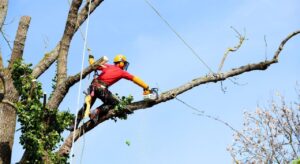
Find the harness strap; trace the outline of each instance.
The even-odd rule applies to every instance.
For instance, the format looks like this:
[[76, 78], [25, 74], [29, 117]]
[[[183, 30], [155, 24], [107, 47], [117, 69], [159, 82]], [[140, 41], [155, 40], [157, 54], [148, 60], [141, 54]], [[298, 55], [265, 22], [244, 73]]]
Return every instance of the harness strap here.
[[104, 82], [98, 79], [95, 79], [93, 80], [91, 85], [98, 88], [107, 89], [108, 87], [108, 85]]

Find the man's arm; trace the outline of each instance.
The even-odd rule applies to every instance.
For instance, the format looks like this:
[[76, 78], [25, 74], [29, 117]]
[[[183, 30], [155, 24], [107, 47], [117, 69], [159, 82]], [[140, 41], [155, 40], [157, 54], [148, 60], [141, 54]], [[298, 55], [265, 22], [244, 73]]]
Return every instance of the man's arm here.
[[149, 94], [150, 94], [149, 85], [146, 84], [143, 80], [136, 76], [134, 76], [132, 80], [133, 82], [143, 88], [144, 92], [144, 95]]

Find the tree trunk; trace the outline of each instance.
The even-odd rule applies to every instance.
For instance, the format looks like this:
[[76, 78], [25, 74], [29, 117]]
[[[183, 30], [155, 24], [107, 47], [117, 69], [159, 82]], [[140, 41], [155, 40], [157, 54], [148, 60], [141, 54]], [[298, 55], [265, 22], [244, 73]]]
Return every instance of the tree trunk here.
[[10, 164], [11, 162], [11, 155], [14, 138], [16, 121], [16, 111], [13, 102], [16, 102], [18, 99], [18, 94], [15, 88], [14, 87], [10, 72], [7, 70], [1, 72], [1, 82], [4, 82], [4, 88], [5, 92], [4, 94], [4, 98], [0, 104], [0, 164]]
[[0, 164], [10, 164], [12, 148], [13, 144], [15, 130], [16, 118], [16, 112], [14, 108], [8, 104], [4, 103], [0, 103]]

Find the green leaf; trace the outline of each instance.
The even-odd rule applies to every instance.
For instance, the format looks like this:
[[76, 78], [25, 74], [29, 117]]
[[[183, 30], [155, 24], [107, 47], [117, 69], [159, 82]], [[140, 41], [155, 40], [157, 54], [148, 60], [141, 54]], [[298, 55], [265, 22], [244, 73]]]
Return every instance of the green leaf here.
[[127, 146], [130, 146], [131, 144], [129, 140], [126, 140], [125, 142]]

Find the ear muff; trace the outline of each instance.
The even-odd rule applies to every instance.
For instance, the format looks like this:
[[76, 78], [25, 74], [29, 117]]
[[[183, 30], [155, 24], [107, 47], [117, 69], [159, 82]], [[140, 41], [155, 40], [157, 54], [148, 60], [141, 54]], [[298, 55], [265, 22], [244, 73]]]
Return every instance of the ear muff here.
[[124, 62], [119, 62], [119, 66], [123, 68], [125, 64]]
[[115, 62], [116, 65], [119, 65], [117, 66], [124, 70], [127, 70], [129, 65], [129, 62], [125, 61], [126, 62], [120, 61], [122, 62]]

